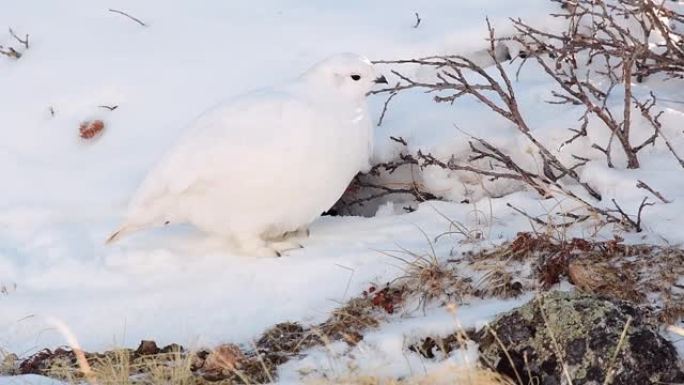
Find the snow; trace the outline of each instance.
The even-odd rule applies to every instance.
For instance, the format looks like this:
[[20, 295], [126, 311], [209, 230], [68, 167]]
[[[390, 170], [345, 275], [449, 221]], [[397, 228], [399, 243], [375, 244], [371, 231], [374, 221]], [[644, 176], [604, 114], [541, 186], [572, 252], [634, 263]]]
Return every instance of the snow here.
[[9, 377], [0, 377], [0, 385], [62, 385], [65, 383], [47, 378], [46, 377], [35, 375], [21, 375], [23, 376]]
[[[320, 59], [339, 52], [355, 52], [378, 60], [460, 52], [481, 59], [486, 33], [484, 17], [488, 15], [500, 35], [512, 30], [506, 18], [519, 16], [553, 30], [559, 23], [547, 16], [556, 4], [545, 0], [478, 0], [415, 2], [403, 0], [305, 2], [301, 0], [267, 0], [255, 5], [245, 2], [131, 1], [72, 0], [64, 2], [31, 1], [15, 2], [0, 13], [0, 45], [14, 44], [4, 28], [30, 34], [30, 48], [16, 61], [0, 55], [0, 286], [6, 293], [0, 295], [0, 348], [22, 355], [65, 344], [65, 338], [48, 320], [56, 318], [68, 326], [86, 351], [135, 344], [141, 339], [154, 339], [161, 345], [174, 342], [197, 347], [227, 342], [247, 343], [274, 323], [288, 320], [314, 323], [327, 319], [328, 311], [372, 284], [386, 282], [401, 274], [402, 265], [381, 252], [401, 248], [423, 252], [430, 250], [422, 231], [433, 237], [450, 229], [444, 215], [486, 235], [481, 246], [499, 242], [531, 228], [528, 220], [505, 205], [511, 203], [533, 215], [573, 210], [578, 204], [569, 199], [542, 200], [511, 181], [487, 182], [461, 172], [427, 169], [422, 180], [429, 190], [455, 201], [422, 203], [415, 212], [404, 214], [401, 203], [383, 205], [375, 217], [322, 217], [314, 223], [303, 248], [278, 259], [233, 255], [222, 241], [181, 226], [141, 233], [111, 248], [102, 243], [123, 216], [127, 201], [146, 173], [196, 116], [224, 99], [292, 78]], [[452, 106], [436, 104], [419, 90], [397, 95], [376, 135], [375, 161], [391, 160], [401, 150], [388, 136], [403, 136], [411, 149], [464, 160], [468, 151], [467, 134], [484, 137], [497, 146], [520, 149], [514, 159], [531, 168], [539, 164], [509, 122], [488, 114], [481, 104], [464, 97]], [[631, 241], [645, 239], [676, 244], [683, 242], [684, 183], [679, 167], [661, 143], [644, 150], [641, 170], [626, 170], [616, 150], [617, 169], [608, 169], [602, 153], [587, 149], [592, 141], [606, 142], [605, 131], [592, 120], [587, 138], [562, 154], [578, 153], [593, 160], [580, 175], [606, 196], [615, 198], [630, 213], [635, 213], [646, 192], [635, 187], [637, 180], [644, 180], [673, 202], [650, 207], [644, 212], [645, 233], [638, 235], [623, 234]], [[524, 68], [515, 86], [530, 126], [553, 150], [572, 135], [566, 128], [574, 126], [583, 109], [544, 104], [551, 86], [532, 65]], [[388, 361], [399, 359], [393, 350], [405, 335], [454, 330], [453, 316], [441, 312], [427, 315], [423, 329], [407, 319], [369, 337], [372, 348]], [[684, 147], [679, 125], [684, 109], [677, 102], [664, 102], [663, 127], [677, 149]], [[474, 304], [458, 316], [462, 323], [476, 324], [516, 303]], [[684, 101], [684, 90], [672, 82], [653, 82], [637, 87], [642, 94], [656, 86], [662, 99]], [[106, 125], [103, 135], [91, 142], [78, 138], [79, 123], [100, 118]], [[456, 235], [435, 244], [440, 257], [464, 246]], [[0, 384], [44, 384], [31, 376], [0, 380]], [[371, 114], [378, 119], [385, 97], [369, 98]], [[120, 9], [145, 21], [147, 28], [107, 9]], [[592, 228], [578, 228], [578, 235], [595, 233]], [[378, 66], [392, 81], [388, 66]], [[99, 105], [120, 106], [111, 112]], [[422, 22], [414, 29], [416, 11]], [[612, 236], [608, 227], [598, 236]], [[393, 369], [403, 374], [408, 367]]]
[[282, 383], [296, 383], [302, 372], [312, 376], [331, 378], [348, 375], [350, 371], [355, 375], [370, 375], [380, 377], [405, 377], [418, 372], [431, 372], [434, 368], [445, 365], [472, 364], [477, 361], [477, 352], [476, 345], [472, 344], [467, 348], [454, 352], [443, 362], [425, 360], [419, 353], [407, 351], [410, 345], [419, 343], [425, 337], [445, 337], [452, 333], [476, 327], [481, 327], [498, 313], [523, 304], [531, 299], [532, 295], [525, 295], [517, 299], [505, 301], [497, 300], [489, 300], [454, 308], [443, 307], [431, 309], [424, 312], [416, 311], [406, 315], [383, 328], [366, 333], [363, 340], [352, 348], [342, 342], [334, 343], [329, 346], [314, 349], [302, 359], [291, 361], [279, 368], [278, 377]]
[[[375, 282], [383, 283], [400, 274], [404, 266], [381, 252], [404, 248], [424, 253], [429, 247], [420, 230], [435, 236], [448, 228], [448, 221], [435, 217], [437, 210], [451, 217], [463, 217], [472, 209], [466, 205], [458, 207], [435, 202], [425, 204], [416, 212], [404, 215], [373, 218], [325, 217], [316, 222], [303, 250], [295, 251], [282, 258], [259, 258], [226, 255], [224, 244], [197, 232], [164, 230], [136, 238], [124, 246], [105, 251], [101, 257], [60, 255], [51, 260], [26, 260], [21, 264], [10, 264], [16, 271], [11, 277], [18, 287], [9, 294], [1, 297], [3, 310], [0, 345], [17, 352], [28, 352], [43, 346], [56, 346], [64, 343], [63, 336], [44, 322], [50, 316], [61, 320], [70, 327], [86, 350], [103, 348], [119, 344], [134, 345], [141, 339], [155, 339], [160, 345], [174, 342], [200, 347], [218, 341], [234, 341], [247, 342], [273, 323], [288, 320], [320, 322], [341, 302]], [[446, 238], [436, 246], [440, 255], [448, 255], [454, 240]], [[500, 238], [513, 236], [499, 224]]]

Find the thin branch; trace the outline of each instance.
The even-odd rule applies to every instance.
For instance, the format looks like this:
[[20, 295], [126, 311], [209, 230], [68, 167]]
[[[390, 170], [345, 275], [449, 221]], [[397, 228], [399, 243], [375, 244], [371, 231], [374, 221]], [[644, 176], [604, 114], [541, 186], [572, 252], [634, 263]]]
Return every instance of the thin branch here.
[[[395, 91], [396, 92], [391, 92], [385, 101], [379, 118], [377, 124], [378, 127], [382, 125], [385, 115], [386, 115], [389, 104], [394, 97], [399, 93]], [[398, 82], [397, 87], [400, 86]]]
[[616, 210], [620, 215], [624, 223], [635, 230], [636, 232], [640, 232], [643, 230], [641, 226], [642, 220], [642, 212], [645, 207], [655, 205], [651, 202], [647, 202], [646, 196], [642, 201], [638, 209], [636, 222], [627, 214], [624, 211], [620, 206], [615, 199], [610, 199], [616, 208]]
[[125, 16], [130, 19], [134, 21], [143, 27], [145, 27], [149, 26], [139, 19], [125, 12], [119, 10], [113, 9], [110, 8], [109, 11], [115, 13]]
[[636, 185], [637, 188], [644, 189], [650, 192], [662, 202], [666, 204], [672, 203], [671, 202], [671, 201], [667, 199], [659, 192], [655, 190], [647, 184], [641, 180], [638, 180], [638, 182]]
[[29, 34], [26, 34], [24, 38], [23, 39], [18, 36], [13, 30], [12, 28], [9, 28], [9, 33], [21, 44], [26, 48], [24, 49], [29, 49]]
[[514, 206], [510, 203], [506, 203], [507, 206], [532, 221], [538, 224], [546, 227], [550, 224], [546, 222], [537, 217], [533, 217], [523, 210], [518, 208]]
[[647, 202], [647, 198], [645, 197], [642, 201], [638, 209], [637, 216], [636, 229], [637, 233], [642, 231], [641, 222], [642, 224], [642, 213], [645, 208], [645, 207], [654, 205], [655, 204], [651, 202]]
[[416, 22], [414, 26], [413, 27], [414, 29], [418, 28], [421, 23], [422, 19], [421, 20], [420, 16], [418, 12], [415, 12]]

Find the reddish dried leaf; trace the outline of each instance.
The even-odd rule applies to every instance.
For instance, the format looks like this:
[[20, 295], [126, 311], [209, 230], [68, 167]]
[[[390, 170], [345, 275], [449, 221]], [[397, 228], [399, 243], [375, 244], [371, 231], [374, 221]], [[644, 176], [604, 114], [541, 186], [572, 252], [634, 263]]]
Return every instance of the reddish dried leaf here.
[[92, 121], [86, 121], [81, 123], [79, 129], [81, 138], [89, 140], [97, 136], [101, 135], [105, 127], [105, 126], [102, 120], [94, 120]]
[[393, 314], [395, 310], [396, 305], [400, 304], [403, 299], [403, 294], [401, 290], [397, 289], [392, 289], [388, 286], [374, 293], [371, 299], [371, 302], [374, 307], [377, 307], [382, 309], [389, 314]]

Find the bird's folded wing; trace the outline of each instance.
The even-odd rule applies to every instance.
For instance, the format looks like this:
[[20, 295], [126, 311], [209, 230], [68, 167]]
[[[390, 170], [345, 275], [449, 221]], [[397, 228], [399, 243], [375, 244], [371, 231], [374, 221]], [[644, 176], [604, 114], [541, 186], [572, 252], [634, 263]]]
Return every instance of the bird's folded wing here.
[[[177, 143], [150, 173], [137, 192], [132, 205], [141, 205], [164, 196], [180, 194], [189, 189], [231, 178], [237, 183], [243, 178], [250, 177], [249, 173], [264, 172], [264, 168], [270, 164], [277, 165], [284, 157], [301, 155], [295, 151], [312, 136], [307, 133], [315, 128], [321, 114], [303, 100], [284, 94], [274, 93], [270, 95], [257, 94], [227, 105], [220, 105], [205, 113], [195, 121]], [[254, 170], [255, 165], [265, 166]]]

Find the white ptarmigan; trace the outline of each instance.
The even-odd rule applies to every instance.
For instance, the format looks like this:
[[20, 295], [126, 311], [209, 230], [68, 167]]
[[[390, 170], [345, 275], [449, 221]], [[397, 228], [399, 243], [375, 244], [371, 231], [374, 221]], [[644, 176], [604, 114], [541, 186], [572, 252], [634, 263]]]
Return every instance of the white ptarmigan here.
[[357, 173], [369, 169], [372, 149], [372, 127], [367, 108], [366, 95], [374, 83], [386, 82], [385, 78], [377, 75], [369, 59], [353, 54], [339, 54], [322, 61], [297, 78], [281, 86], [253, 92], [211, 109], [194, 121], [176, 145], [147, 176], [132, 199], [121, 227], [108, 238], [107, 244], [137, 230], [169, 224], [189, 223], [206, 232], [228, 238], [247, 254], [270, 255], [279, 253], [274, 243], [289, 233], [304, 229], [316, 218], [334, 204]]

